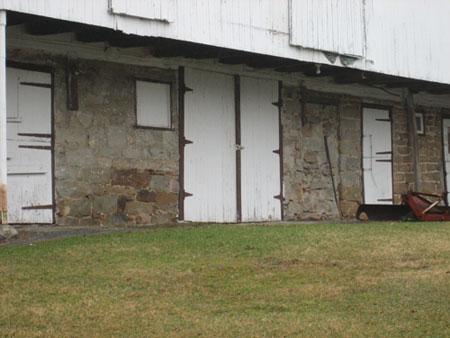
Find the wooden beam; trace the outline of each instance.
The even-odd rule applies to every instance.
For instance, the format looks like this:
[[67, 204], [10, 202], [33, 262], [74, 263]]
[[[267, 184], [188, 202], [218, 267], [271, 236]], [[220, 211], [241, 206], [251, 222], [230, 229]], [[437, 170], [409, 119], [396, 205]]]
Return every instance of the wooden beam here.
[[40, 36], [45, 35], [50, 35], [64, 33], [73, 32], [79, 30], [82, 26], [79, 24], [70, 22], [55, 20], [40, 20], [42, 21], [32, 22], [25, 24], [25, 31], [27, 34]]
[[77, 62], [76, 58], [72, 57], [68, 57], [67, 62], [67, 103], [68, 109], [73, 111], [78, 110], [79, 106], [78, 97], [78, 75], [79, 75], [77, 67]]
[[421, 171], [420, 164], [420, 160], [418, 144], [417, 133], [417, 125], [415, 115], [415, 109], [413, 99], [413, 95], [409, 89], [403, 89], [403, 95], [408, 116], [408, 124], [410, 145], [412, 149], [413, 160], [414, 168], [414, 191], [422, 191]]

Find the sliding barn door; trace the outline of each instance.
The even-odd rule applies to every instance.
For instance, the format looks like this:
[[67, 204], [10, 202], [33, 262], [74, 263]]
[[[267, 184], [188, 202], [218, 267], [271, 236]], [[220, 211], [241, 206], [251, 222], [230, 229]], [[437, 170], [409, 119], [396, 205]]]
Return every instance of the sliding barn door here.
[[193, 195], [184, 198], [184, 219], [189, 221], [206, 222], [237, 222], [236, 160], [235, 133], [235, 114], [234, 81], [232, 76], [216, 73], [190, 69], [185, 69], [185, 85], [193, 91], [187, 91], [184, 97], [185, 103], [185, 136], [187, 143], [184, 149], [184, 189], [186, 193]]
[[241, 77], [240, 84], [241, 120], [241, 149], [242, 221], [247, 222], [252, 221], [281, 220], [280, 191], [280, 157], [278, 151], [280, 147], [279, 136], [279, 108], [273, 104], [279, 101], [278, 94], [278, 81]]
[[51, 118], [52, 110], [51, 75], [47, 73], [7, 68], [7, 125], [8, 207], [8, 222], [13, 223], [53, 223], [52, 160], [51, 144], [52, 134]]
[[364, 200], [364, 204], [393, 204], [392, 163], [392, 140], [391, 127], [392, 123], [389, 110], [369, 108], [363, 108], [362, 119], [363, 119], [362, 128], [363, 137], [362, 141], [363, 159]]

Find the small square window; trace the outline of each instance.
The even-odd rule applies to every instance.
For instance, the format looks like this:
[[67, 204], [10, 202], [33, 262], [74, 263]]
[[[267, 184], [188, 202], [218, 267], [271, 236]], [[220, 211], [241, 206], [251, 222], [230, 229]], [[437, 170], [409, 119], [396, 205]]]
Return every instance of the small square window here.
[[166, 129], [171, 129], [171, 85], [168, 83], [163, 83], [139, 80], [136, 80], [136, 123], [138, 127], [144, 127]]
[[415, 113], [416, 122], [417, 128], [417, 134], [422, 135], [424, 135], [425, 130], [424, 129], [424, 117], [423, 113]]

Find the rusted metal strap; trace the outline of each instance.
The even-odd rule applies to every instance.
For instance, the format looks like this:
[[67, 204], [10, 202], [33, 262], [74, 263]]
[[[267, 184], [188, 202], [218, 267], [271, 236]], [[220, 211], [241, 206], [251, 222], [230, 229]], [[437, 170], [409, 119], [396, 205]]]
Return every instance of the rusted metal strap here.
[[52, 147], [50, 146], [42, 146], [26, 145], [19, 145], [19, 148], [28, 149], [45, 150], [52, 150]]
[[37, 83], [29, 82], [20, 82], [20, 85], [36, 87], [46, 88], [50, 88], [50, 90], [53, 86], [50, 84]]
[[51, 134], [37, 133], [18, 133], [18, 136], [36, 137], [41, 138], [51, 138], [52, 136]]
[[53, 203], [52, 205], [44, 205], [30, 206], [22, 207], [22, 210], [36, 210], [49, 209], [53, 209], [54, 207]]

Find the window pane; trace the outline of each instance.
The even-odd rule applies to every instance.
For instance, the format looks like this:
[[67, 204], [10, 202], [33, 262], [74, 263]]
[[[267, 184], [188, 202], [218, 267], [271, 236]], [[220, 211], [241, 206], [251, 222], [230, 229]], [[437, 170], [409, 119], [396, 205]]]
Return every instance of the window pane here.
[[136, 81], [136, 98], [137, 126], [151, 127], [168, 128], [171, 128], [170, 113], [170, 85], [166, 84], [142, 81]]

